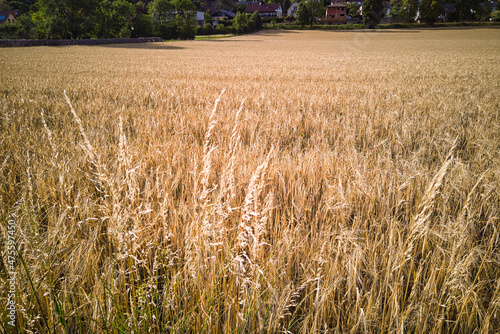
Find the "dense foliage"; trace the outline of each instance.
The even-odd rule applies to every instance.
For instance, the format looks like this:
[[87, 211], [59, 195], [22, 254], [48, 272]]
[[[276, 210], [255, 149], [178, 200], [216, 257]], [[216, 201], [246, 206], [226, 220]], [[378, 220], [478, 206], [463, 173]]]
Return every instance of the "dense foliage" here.
[[351, 3], [347, 5], [347, 14], [352, 17], [361, 17], [360, 12], [360, 5], [356, 3]]
[[[475, 13], [476, 13], [480, 6], [480, 0], [456, 0], [455, 3], [455, 10], [457, 14], [459, 19], [462, 21], [466, 21], [474, 20]], [[491, 9], [490, 12], [491, 14]]]
[[[214, 22], [209, 11], [204, 13], [204, 22], [198, 26], [195, 13], [203, 11], [207, 3], [202, 0], [143, 0], [146, 2], [131, 0], [0, 0], [0, 10], [19, 10], [19, 14], [15, 23], [0, 24], [0, 39], [77, 39], [100, 38], [129, 38], [157, 36], [167, 39], [193, 39], [196, 35], [225, 34], [241, 34], [253, 32], [261, 29], [263, 23], [282, 23], [286, 18], [262, 18], [258, 15], [243, 14], [247, 6], [234, 0], [218, 0], [214, 6], [218, 9], [229, 10], [239, 14], [233, 19]], [[348, 4], [347, 11], [352, 18], [362, 19], [364, 27], [374, 28], [388, 15], [393, 19], [399, 19], [406, 24], [418, 21], [430, 25], [440, 21], [498, 21], [498, 12], [492, 12], [493, 8], [489, 2], [480, 3], [480, 0], [392, 0], [389, 15], [384, 8], [383, 0], [365, 0], [362, 7], [355, 3]], [[313, 26], [321, 21], [325, 15], [325, 7], [331, 0], [301, 0], [295, 17], [286, 17], [287, 22], [296, 22], [297, 27]], [[277, 2], [281, 4], [284, 17], [292, 0], [269, 0], [266, 2]], [[455, 9], [445, 13], [444, 7], [445, 1], [455, 3]]]
[[165, 39], [173, 39], [177, 38], [186, 39], [193, 39], [196, 33], [196, 25], [195, 16], [196, 8], [190, 0], [175, 0], [171, 1], [167, 0], [154, 0], [149, 6], [149, 12], [153, 24], [154, 34]]
[[324, 16], [324, 8], [323, 3], [313, 0], [303, 0], [299, 2], [297, 14], [297, 22], [302, 26], [308, 25], [312, 26], [312, 25], [316, 20], [316, 18]]
[[252, 14], [246, 14], [238, 12], [235, 18], [234, 18], [232, 27], [233, 33], [238, 34], [250, 33], [251, 32], [256, 31], [262, 28], [262, 20], [257, 11]]
[[438, 19], [440, 15], [444, 14], [444, 9], [442, 0], [422, 0], [420, 6], [420, 20], [425, 23], [429, 25], [433, 25]]
[[362, 9], [363, 20], [364, 24], [371, 28], [375, 27], [381, 21], [384, 16], [384, 9], [382, 0], [365, 0], [363, 4]]
[[155, 0], [146, 4], [142, 2], [133, 3], [128, 0], [41, 0], [31, 3], [26, 0], [24, 2], [0, 0], [0, 10], [20, 9], [21, 13], [16, 23], [9, 23], [0, 25], [0, 39], [25, 38], [30, 39], [76, 39], [99, 38], [120, 38], [157, 36], [167, 39], [194, 39], [196, 34], [234, 33], [239, 34], [252, 32], [262, 28], [262, 20], [256, 12], [254, 15], [239, 13], [235, 20], [224, 22], [214, 29], [210, 14], [205, 13], [206, 26], [198, 27], [196, 20], [196, 12], [202, 10], [200, 2], [189, 0]]
[[419, 4], [419, 0], [394, 0], [390, 2], [392, 7], [390, 13], [391, 17], [399, 17], [405, 23], [411, 23], [415, 22], [416, 16], [417, 18]]
[[[157, 36], [168, 39], [192, 39], [196, 35], [230, 33], [239, 34], [252, 32], [261, 29], [263, 21], [259, 15], [239, 14], [236, 19], [214, 23], [209, 13], [205, 13], [203, 25], [199, 26], [196, 21], [196, 12], [205, 11], [207, 3], [201, 0], [54, 0], [0, 0], [0, 10], [19, 10], [20, 14], [16, 23], [0, 25], [0, 39], [68, 39], [144, 37]], [[218, 0], [213, 7], [217, 9], [228, 10], [237, 13], [244, 13], [246, 5], [237, 5], [236, 0]], [[290, 0], [277, 0], [282, 6], [284, 14], [291, 4]]]

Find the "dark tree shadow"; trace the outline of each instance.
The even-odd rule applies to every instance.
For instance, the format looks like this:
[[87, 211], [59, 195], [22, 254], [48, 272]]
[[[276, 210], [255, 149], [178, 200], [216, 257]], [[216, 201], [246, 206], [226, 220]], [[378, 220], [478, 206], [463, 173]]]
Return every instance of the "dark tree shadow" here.
[[137, 43], [115, 44], [108, 44], [98, 45], [99, 47], [110, 48], [136, 49], [155, 50], [172, 50], [185, 49], [182, 47], [170, 45], [168, 42], [156, 42], [154, 43]]

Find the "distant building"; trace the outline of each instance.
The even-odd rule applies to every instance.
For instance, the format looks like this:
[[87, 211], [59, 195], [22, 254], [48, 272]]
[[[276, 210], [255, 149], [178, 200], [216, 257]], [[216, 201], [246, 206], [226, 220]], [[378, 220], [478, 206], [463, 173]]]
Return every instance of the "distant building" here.
[[331, 0], [331, 5], [327, 6], [326, 9], [326, 17], [325, 17], [327, 21], [332, 21], [340, 23], [346, 23], [347, 21], [347, 6], [341, 3], [341, 0]]
[[287, 11], [287, 16], [290, 17], [295, 17], [297, 13], [298, 9], [298, 2], [295, 0], [290, 6]]
[[217, 26], [220, 21], [226, 20], [230, 20], [236, 17], [236, 13], [226, 10], [219, 9], [212, 7], [205, 6], [201, 8], [203, 8], [204, 12], [208, 12], [211, 17], [213, 21], [212, 23], [214, 27]]
[[212, 12], [211, 13], [211, 18], [214, 20], [230, 20], [236, 17], [236, 14], [233, 12], [225, 10], [219, 9]]
[[20, 11], [14, 10], [10, 10], [12, 11], [0, 11], [0, 24], [7, 23], [15, 23], [17, 20], [17, 16], [19, 12]]
[[202, 26], [205, 24], [204, 16], [204, 12], [197, 11], [196, 13], [196, 17], [197, 25]]
[[499, 10], [498, 4], [498, 0], [490, 0], [488, 1], [489, 3], [492, 7], [492, 11]]
[[390, 3], [389, 2], [385, 2], [383, 3], [384, 11], [384, 17], [389, 17], [392, 7]]
[[271, 3], [269, 4], [261, 3], [262, 2], [248, 5], [246, 9], [245, 8], [245, 13], [250, 13], [250, 14], [256, 11], [258, 12], [261, 17], [266, 18], [271, 18], [275, 17], [280, 18], [282, 17], [282, 8], [280, 4], [278, 3]]

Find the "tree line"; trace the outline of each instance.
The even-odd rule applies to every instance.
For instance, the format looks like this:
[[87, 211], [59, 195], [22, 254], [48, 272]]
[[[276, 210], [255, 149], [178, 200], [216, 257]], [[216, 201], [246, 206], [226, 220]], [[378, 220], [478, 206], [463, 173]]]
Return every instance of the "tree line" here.
[[[451, 1], [441, 0], [390, 0], [391, 8], [390, 17], [395, 18], [400, 18], [403, 23], [414, 23], [417, 19], [421, 22], [430, 25], [432, 25], [440, 19], [444, 19], [447, 21], [487, 21], [491, 17], [496, 21], [500, 21], [500, 17], [498, 9], [492, 15], [492, 8], [488, 1], [482, 2], [479, 0], [451, 0], [455, 5], [455, 10], [445, 14], [444, 4]], [[363, 24], [367, 27], [372, 28], [379, 24], [385, 16], [384, 2], [388, 2], [381, 0], [364, 0], [362, 7], [356, 3], [351, 3], [347, 5], [347, 14], [353, 17], [357, 17], [363, 20]], [[310, 25], [311, 27], [316, 20], [324, 17], [324, 5], [323, 1], [313, 0], [301, 0], [299, 4], [297, 15], [297, 23], [303, 26]]]
[[198, 27], [196, 19], [196, 13], [201, 10], [202, 3], [190, 0], [156, 0], [149, 2], [121, 0], [32, 0], [12, 1], [0, 0], [0, 10], [18, 9], [22, 12], [16, 23], [7, 23], [0, 25], [0, 38], [7, 39], [11, 38], [34, 39], [78, 39], [101, 38], [128, 38], [157, 36], [166, 39], [194, 39], [196, 34], [229, 33], [239, 34], [252, 32], [262, 28], [262, 21], [258, 13], [250, 14], [239, 13], [232, 21], [222, 22], [217, 28], [213, 27], [210, 15], [205, 13], [205, 26]]
[[488, 1], [481, 2], [480, 0], [452, 0], [455, 5], [455, 10], [445, 13], [444, 7], [447, 2], [444, 0], [420, 0], [420, 4], [418, 0], [392, 0], [391, 17], [400, 17], [404, 23], [413, 23], [418, 13], [420, 21], [429, 25], [432, 25], [441, 19], [448, 21], [488, 21], [492, 13], [492, 8]]
[[[237, 12], [235, 19], [220, 22], [215, 28], [212, 24], [212, 17], [206, 12], [204, 18], [205, 26], [197, 27], [196, 12], [201, 11], [205, 0], [65, 0], [0, 0], [0, 10], [18, 9], [21, 13], [16, 24], [0, 24], [0, 39], [65, 39], [159, 37], [166, 39], [193, 39], [196, 34], [204, 35], [229, 33], [240, 34], [256, 31], [262, 28], [262, 20], [258, 13], [244, 14], [245, 6], [236, 4], [236, 0], [217, 0], [216, 7]], [[446, 21], [460, 21], [487, 20], [491, 17], [500, 22], [499, 10], [491, 14], [491, 7], [487, 1], [482, 3], [478, 0], [391, 0], [391, 17], [399, 18], [405, 23], [413, 23], [417, 18], [422, 22], [431, 25], [444, 17], [444, 1], [455, 1], [455, 10], [446, 14]], [[385, 16], [383, 0], [365, 0], [361, 12], [358, 4], [352, 3], [347, 6], [347, 14], [361, 19], [366, 27], [375, 27]], [[325, 6], [329, 5], [331, 0], [301, 0], [295, 21], [302, 26], [312, 25], [325, 17]], [[280, 2], [284, 13], [291, 4], [291, 0], [267, 0], [267, 2]]]

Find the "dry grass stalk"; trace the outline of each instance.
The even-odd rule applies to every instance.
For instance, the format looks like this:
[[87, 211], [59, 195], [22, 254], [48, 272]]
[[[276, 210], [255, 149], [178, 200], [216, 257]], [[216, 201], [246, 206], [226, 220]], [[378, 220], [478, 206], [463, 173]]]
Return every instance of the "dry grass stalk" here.
[[[433, 207], [436, 197], [439, 193], [440, 188], [451, 163], [453, 162], [453, 151], [455, 150], [457, 141], [456, 139], [444, 163], [430, 183], [424, 195], [424, 198], [421, 205], [420, 204], [419, 212], [414, 218], [410, 227], [410, 235], [408, 239], [409, 243], [406, 250], [405, 255], [408, 259], [411, 257], [417, 242], [423, 239], [425, 240], [426, 234], [430, 232], [431, 226], [427, 224], [433, 212]], [[422, 252], [426, 246], [424, 243], [422, 246], [423, 247]]]
[[210, 144], [213, 131], [217, 123], [215, 116], [216, 115], [217, 107], [219, 103], [221, 98], [225, 91], [225, 89], [223, 89], [214, 104], [214, 107], [210, 116], [209, 123], [207, 131], [205, 135], [205, 139], [203, 149], [203, 169], [201, 173], [201, 183], [203, 187], [200, 197], [200, 203], [204, 204], [207, 198], [209, 191], [208, 184], [210, 175], [211, 163], [211, 154], [217, 147]]
[[54, 162], [57, 158], [57, 150], [53, 137], [52, 133], [47, 124], [44, 117], [44, 111], [42, 107], [41, 112], [41, 117], [43, 125], [44, 128], [47, 133], [50, 145], [51, 145], [53, 157], [52, 155], [52, 159], [55, 159], [51, 161], [55, 164]]

